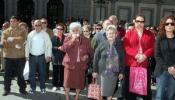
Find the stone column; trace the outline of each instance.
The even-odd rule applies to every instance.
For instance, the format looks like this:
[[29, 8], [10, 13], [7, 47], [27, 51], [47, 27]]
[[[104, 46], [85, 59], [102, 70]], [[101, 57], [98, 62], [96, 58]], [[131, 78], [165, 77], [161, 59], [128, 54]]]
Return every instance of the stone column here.
[[33, 0], [35, 5], [34, 9], [35, 9], [34, 13], [34, 17], [37, 18], [38, 18], [38, 10], [39, 8], [38, 3], [39, 5], [38, 0]]
[[90, 13], [90, 17], [89, 20], [90, 18], [90, 23], [94, 23], [94, 0], [91, 0], [91, 4], [90, 8], [91, 8]]
[[43, 2], [43, 7], [42, 5], [43, 8], [42, 13], [42, 17], [45, 17], [46, 19], [47, 15], [47, 5], [49, 1], [50, 0], [42, 0]]
[[72, 8], [73, 10], [72, 6], [73, 0], [67, 0], [69, 1], [68, 4], [69, 8], [67, 12], [68, 12], [68, 17], [71, 17], [72, 15]]
[[11, 16], [16, 15], [17, 15], [17, 0], [4, 0], [5, 2], [5, 18], [9, 19]]
[[139, 0], [134, 0], [134, 19], [135, 17], [138, 13], [139, 9], [138, 8], [139, 4]]
[[10, 11], [9, 6], [9, 0], [4, 0], [4, 8], [5, 12], [4, 17], [5, 15], [5, 19], [6, 21], [9, 17], [9, 9]]
[[115, 15], [115, 9], [116, 1], [118, 0], [111, 0], [110, 5], [111, 3], [111, 9], [110, 13], [111, 15]]
[[37, 5], [37, 16], [38, 18], [42, 18], [42, 17], [44, 10], [43, 5], [44, 7], [43, 3], [44, 5], [43, 0], [38, 0]]
[[64, 21], [67, 16], [68, 18], [68, 0], [62, 0], [64, 7]]
[[156, 25], [158, 25], [159, 24], [161, 15], [160, 16], [162, 2], [161, 0], [157, 0], [157, 6], [156, 19]]

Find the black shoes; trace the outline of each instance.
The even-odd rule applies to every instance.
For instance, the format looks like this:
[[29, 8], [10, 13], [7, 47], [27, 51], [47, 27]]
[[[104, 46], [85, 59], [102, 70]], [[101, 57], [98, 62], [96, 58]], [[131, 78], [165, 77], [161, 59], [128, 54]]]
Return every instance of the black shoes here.
[[[10, 93], [10, 92], [11, 91], [3, 91], [5, 92], [1, 95], [6, 96]], [[20, 91], [21, 94], [26, 95], [28, 94], [27, 91]]]
[[26, 95], [29, 93], [26, 91], [20, 91], [21, 94]]
[[0, 72], [4, 72], [4, 69], [1, 69]]
[[5, 92], [1, 95], [6, 96], [11, 92], [8, 91], [3, 91]]

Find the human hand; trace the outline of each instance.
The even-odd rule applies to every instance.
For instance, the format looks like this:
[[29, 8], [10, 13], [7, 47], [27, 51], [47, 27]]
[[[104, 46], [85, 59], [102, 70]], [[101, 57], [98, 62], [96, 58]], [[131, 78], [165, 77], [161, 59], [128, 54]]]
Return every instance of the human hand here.
[[118, 78], [120, 79], [118, 80], [122, 80], [124, 76], [122, 75], [124, 74], [119, 74]]
[[47, 63], [51, 61], [51, 57], [46, 57], [46, 61]]
[[8, 37], [7, 40], [7, 42], [13, 42], [14, 41], [14, 37]]
[[75, 34], [71, 34], [72, 38], [71, 40], [74, 41], [77, 39], [77, 35]]
[[140, 63], [141, 63], [146, 60], [147, 57], [143, 54], [140, 54], [138, 57], [137, 62]]
[[16, 43], [15, 48], [20, 49], [21, 49], [21, 46], [17, 44]]
[[141, 54], [137, 53], [139, 54], [136, 54], [135, 59], [138, 60], [141, 58]]
[[81, 57], [81, 61], [86, 61], [88, 59], [88, 55], [83, 55], [85, 56]]
[[93, 72], [92, 75], [93, 78], [97, 78], [97, 75], [99, 75], [95, 72]]
[[26, 57], [26, 61], [29, 61], [29, 57]]

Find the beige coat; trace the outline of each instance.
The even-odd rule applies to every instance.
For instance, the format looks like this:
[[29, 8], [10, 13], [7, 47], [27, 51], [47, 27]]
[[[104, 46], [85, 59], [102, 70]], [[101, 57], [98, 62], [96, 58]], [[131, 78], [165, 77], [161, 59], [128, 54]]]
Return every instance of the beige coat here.
[[[20, 27], [14, 27], [16, 28], [9, 27], [7, 30], [3, 31], [1, 39], [2, 41], [3, 47], [4, 45], [3, 52], [3, 57], [6, 58], [25, 58], [25, 43], [27, 34], [23, 31], [18, 28]], [[8, 42], [7, 40], [9, 37], [13, 37], [14, 38], [12, 42]]]

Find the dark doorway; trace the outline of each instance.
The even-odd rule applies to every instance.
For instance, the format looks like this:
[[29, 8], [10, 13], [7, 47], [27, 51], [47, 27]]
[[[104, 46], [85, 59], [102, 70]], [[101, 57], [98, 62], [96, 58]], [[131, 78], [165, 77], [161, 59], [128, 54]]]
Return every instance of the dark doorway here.
[[49, 25], [52, 27], [54, 27], [57, 22], [62, 22], [63, 20], [63, 16], [64, 6], [62, 0], [49, 0], [48, 4], [47, 5], [47, 18], [49, 22]]
[[25, 22], [29, 25], [31, 24], [31, 20], [33, 19], [34, 15], [34, 4], [33, 0], [19, 0], [17, 4], [17, 12], [18, 16], [22, 19], [21, 20]]
[[0, 29], [2, 24], [3, 24], [4, 20], [4, 0], [0, 0]]

